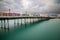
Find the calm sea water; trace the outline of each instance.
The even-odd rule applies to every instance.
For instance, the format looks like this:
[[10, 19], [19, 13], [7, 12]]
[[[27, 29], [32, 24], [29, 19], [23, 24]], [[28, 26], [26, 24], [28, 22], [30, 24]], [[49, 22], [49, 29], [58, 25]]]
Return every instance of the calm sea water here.
[[11, 32], [8, 34], [3, 36], [2, 39], [3, 40], [60, 40], [60, 19], [49, 19], [51, 20], [41, 21], [37, 22], [36, 24], [30, 25], [31, 26], [25, 29], [20, 30], [20, 29], [13, 31], [15, 32]]

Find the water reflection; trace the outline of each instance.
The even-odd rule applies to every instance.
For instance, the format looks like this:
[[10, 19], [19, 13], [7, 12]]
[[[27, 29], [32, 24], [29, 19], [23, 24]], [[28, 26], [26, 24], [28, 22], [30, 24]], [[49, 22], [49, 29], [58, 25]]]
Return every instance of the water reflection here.
[[32, 23], [35, 21], [38, 21], [38, 19], [14, 19], [12, 20], [7, 20], [3, 21], [5, 20], [0, 20], [0, 27], [1, 29], [5, 29], [5, 30], [9, 28], [9, 29], [13, 29], [16, 28], [21, 27], [21, 25]]

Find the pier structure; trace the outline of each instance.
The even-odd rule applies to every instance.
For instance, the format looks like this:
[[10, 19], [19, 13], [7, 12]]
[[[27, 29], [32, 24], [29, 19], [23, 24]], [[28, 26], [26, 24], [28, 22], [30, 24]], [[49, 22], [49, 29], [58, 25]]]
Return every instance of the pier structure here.
[[[16, 20], [17, 20], [17, 24], [19, 26], [21, 25], [21, 28], [23, 23], [22, 23], [23, 22], [22, 19], [24, 19], [24, 25], [26, 26], [28, 23], [27, 19], [30, 19], [30, 23], [34, 23], [34, 22], [37, 22], [34, 19], [37, 19], [37, 21], [41, 21], [41, 20], [49, 20], [49, 19], [53, 19], [53, 17], [36, 17], [36, 16], [33, 17], [33, 16], [31, 17], [31, 16], [0, 16], [1, 26], [0, 29], [5, 30], [5, 31], [8, 30], [9, 31], [10, 28], [9, 28], [9, 20], [14, 20], [14, 30], [16, 28]], [[31, 19], [33, 19], [33, 22], [31, 22]], [[21, 23], [19, 23], [21, 21]], [[6, 25], [6, 23], [8, 24]], [[6, 26], [8, 27], [6, 28]], [[19, 19], [20, 19], [20, 20]], [[4, 23], [3, 22], [4, 22]], [[4, 25], [3, 25], [4, 24]], [[18, 28], [19, 28], [19, 27]]]

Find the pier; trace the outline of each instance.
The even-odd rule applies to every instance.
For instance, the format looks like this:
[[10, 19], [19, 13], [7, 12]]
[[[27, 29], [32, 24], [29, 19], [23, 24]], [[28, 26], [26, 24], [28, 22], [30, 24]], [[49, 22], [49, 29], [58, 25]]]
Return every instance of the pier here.
[[[28, 23], [25, 22], [28, 22], [27, 19], [30, 19], [30, 23], [33, 23], [36, 22], [36, 21], [34, 21], [34, 19], [37, 19], [37, 21], [41, 21], [41, 20], [49, 20], [49, 19], [52, 19], [52, 17], [37, 17], [35, 16], [35, 17], [32, 16], [32, 17], [31, 16], [0, 16], [0, 21], [1, 21], [1, 28], [0, 29], [1, 29], [5, 31], [8, 30], [9, 31], [10, 28], [9, 28], [9, 20], [14, 20], [14, 28], [17, 28], [15, 27], [16, 25], [17, 24], [19, 26], [20, 25], [22, 26], [22, 19], [24, 19], [24, 24], [26, 26]], [[6, 28], [6, 23], [7, 23], [8, 28]], [[31, 19], [33, 19], [33, 22], [31, 22]], [[21, 20], [21, 23], [18, 22]], [[16, 20], [17, 20], [17, 23], [16, 23]], [[21, 19], [19, 20], [19, 19]], [[5, 24], [3, 25], [3, 24]], [[4, 22], [4, 23], [3, 22]], [[4, 27], [3, 26], [4, 26]]]

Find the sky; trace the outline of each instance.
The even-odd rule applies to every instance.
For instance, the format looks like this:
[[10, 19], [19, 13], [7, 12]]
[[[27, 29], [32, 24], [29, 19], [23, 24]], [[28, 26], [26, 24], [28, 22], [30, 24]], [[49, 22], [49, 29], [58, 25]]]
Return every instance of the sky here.
[[18, 12], [18, 13], [22, 12], [22, 13], [26, 11], [29, 12], [35, 12], [44, 13], [55, 14], [59, 14], [60, 12], [60, 0], [0, 0], [0, 12], [8, 12], [9, 9], [11, 9], [11, 12]]

